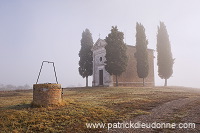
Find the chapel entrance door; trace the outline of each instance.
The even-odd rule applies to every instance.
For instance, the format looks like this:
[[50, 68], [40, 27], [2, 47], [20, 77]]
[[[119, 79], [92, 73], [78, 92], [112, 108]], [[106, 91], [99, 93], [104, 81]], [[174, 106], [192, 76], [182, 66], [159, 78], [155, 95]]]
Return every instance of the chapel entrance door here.
[[103, 70], [99, 70], [99, 85], [103, 85]]

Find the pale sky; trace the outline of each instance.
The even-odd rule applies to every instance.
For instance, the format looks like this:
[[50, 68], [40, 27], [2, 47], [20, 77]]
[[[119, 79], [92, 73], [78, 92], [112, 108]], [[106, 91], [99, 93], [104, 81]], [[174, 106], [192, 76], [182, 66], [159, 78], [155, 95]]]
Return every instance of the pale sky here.
[[[110, 32], [112, 26], [117, 26], [120, 31], [124, 32], [125, 36], [125, 42], [130, 45], [135, 45], [136, 22], [142, 23], [146, 30], [146, 35], [149, 42], [148, 48], [156, 49], [156, 43], [157, 27], [160, 21], [164, 22], [167, 28], [172, 49], [173, 57], [176, 58], [174, 66], [174, 71], [173, 76], [169, 79], [168, 84], [172, 86], [181, 86], [196, 87], [200, 88], [200, 15], [200, 0], [31, 0], [1, 0], [0, 3], [0, 84], [5, 84], [22, 85], [27, 84], [31, 86], [36, 82], [40, 67], [43, 60], [47, 60], [55, 62], [58, 80], [62, 87], [85, 85], [85, 80], [78, 73], [78, 66], [81, 35], [84, 29], [88, 28], [92, 34], [94, 43], [99, 38], [104, 39]], [[53, 67], [49, 64], [45, 64], [39, 82], [55, 82], [53, 75]], [[155, 79], [156, 85], [164, 85], [164, 80], [159, 79], [157, 72], [157, 58], [155, 58]], [[156, 51], [153, 55], [157, 56]], [[90, 86], [92, 81], [90, 77]]]

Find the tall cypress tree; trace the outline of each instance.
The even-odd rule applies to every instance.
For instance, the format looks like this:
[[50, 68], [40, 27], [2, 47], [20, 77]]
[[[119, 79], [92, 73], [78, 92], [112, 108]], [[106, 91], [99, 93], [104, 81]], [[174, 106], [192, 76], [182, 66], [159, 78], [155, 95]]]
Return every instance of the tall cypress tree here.
[[92, 35], [89, 30], [90, 29], [85, 29], [85, 31], [83, 31], [82, 35], [81, 44], [81, 48], [79, 52], [80, 61], [79, 62], [79, 73], [84, 79], [86, 76], [86, 87], [88, 87], [88, 76], [91, 76], [93, 73], [93, 51], [92, 53], [91, 49], [93, 46], [93, 42]]
[[157, 60], [158, 70], [158, 74], [161, 79], [165, 79], [165, 83], [164, 86], [167, 86], [167, 79], [169, 79], [173, 73], [173, 68], [174, 60], [172, 56], [171, 47], [169, 39], [169, 35], [168, 35], [166, 27], [164, 23], [162, 22], [160, 22], [160, 27], [158, 26], [157, 43]]
[[148, 43], [148, 40], [146, 39], [145, 30], [144, 26], [141, 24], [137, 23], [136, 26], [136, 50], [135, 57], [137, 61], [137, 73], [139, 78], [143, 78], [143, 86], [145, 86], [145, 84], [144, 80], [148, 75], [149, 70], [148, 55], [147, 47]]
[[126, 53], [126, 46], [123, 40], [124, 39], [124, 35], [123, 32], [118, 31], [117, 26], [112, 26], [111, 33], [109, 34], [108, 35], [105, 40], [107, 43], [107, 45], [105, 47], [106, 51], [106, 55], [105, 68], [110, 75], [115, 75], [116, 79], [116, 86], [118, 86], [118, 76], [120, 76], [126, 69], [127, 65], [127, 61], [128, 59]]

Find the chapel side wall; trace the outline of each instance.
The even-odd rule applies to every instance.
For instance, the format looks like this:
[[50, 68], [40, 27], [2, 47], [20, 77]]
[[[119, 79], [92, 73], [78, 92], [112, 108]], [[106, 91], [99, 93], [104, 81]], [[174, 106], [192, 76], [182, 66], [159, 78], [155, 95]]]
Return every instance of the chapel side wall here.
[[148, 52], [149, 67], [149, 73], [146, 79], [144, 80], [148, 83], [145, 83], [150, 86], [155, 86], [154, 70], [154, 58], [155, 58], [154, 54], [154, 50], [149, 49]]
[[[143, 86], [143, 79], [138, 77], [137, 73], [137, 69], [136, 64], [137, 62], [134, 56], [134, 54], [136, 51], [136, 50], [135, 46], [131, 46], [127, 45], [127, 52], [128, 62], [127, 66], [126, 71], [122, 73], [122, 75], [118, 77], [118, 85], [121, 86], [135, 86], [135, 87], [139, 86]], [[148, 48], [148, 52], [149, 68], [149, 73], [147, 77], [146, 79], [145, 77], [145, 86], [154, 86], [154, 59], [153, 50], [149, 49]], [[115, 76], [113, 76], [113, 86], [116, 86]]]

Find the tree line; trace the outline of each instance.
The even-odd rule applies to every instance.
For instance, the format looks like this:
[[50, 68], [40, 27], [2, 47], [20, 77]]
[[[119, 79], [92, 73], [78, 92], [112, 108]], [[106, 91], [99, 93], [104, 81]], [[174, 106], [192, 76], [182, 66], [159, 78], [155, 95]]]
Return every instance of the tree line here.
[[31, 87], [27, 84], [26, 84], [22, 86], [17, 86], [10, 84], [6, 85], [2, 84], [0, 84], [0, 91], [11, 90], [20, 90], [31, 89]]
[[[105, 39], [107, 45], [105, 46], [106, 52], [105, 70], [111, 75], [114, 75], [116, 78], [116, 86], [118, 86], [118, 77], [126, 70], [128, 59], [126, 53], [126, 45], [124, 42], [124, 36], [123, 32], [119, 31], [117, 27], [118, 26], [112, 26], [111, 31]], [[157, 48], [157, 59], [158, 71], [158, 75], [160, 78], [165, 80], [164, 86], [167, 86], [167, 79], [169, 79], [173, 73], [173, 67], [174, 61], [171, 50], [171, 45], [169, 40], [169, 36], [165, 25], [164, 22], [160, 22], [160, 25], [158, 26], [157, 39], [156, 50]], [[138, 77], [143, 79], [143, 86], [145, 86], [145, 79], [148, 75], [149, 71], [148, 50], [147, 52], [148, 46], [148, 41], [146, 37], [145, 30], [144, 26], [140, 23], [137, 22], [136, 25], [136, 51], [134, 54], [135, 57], [137, 62], [136, 67], [137, 65], [137, 71]], [[81, 47], [79, 54], [80, 59], [79, 62], [79, 74], [84, 78], [86, 78], [86, 88], [88, 85], [88, 76], [91, 76], [93, 73], [93, 54], [91, 50], [93, 46], [93, 42], [92, 35], [89, 30], [90, 29], [84, 29], [86, 30], [82, 32]]]

